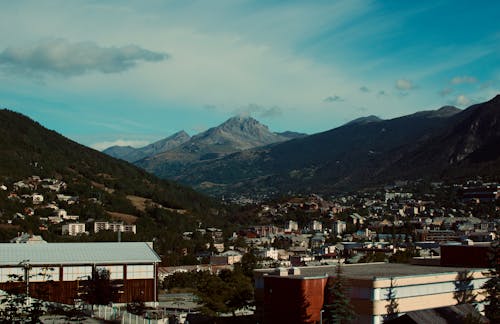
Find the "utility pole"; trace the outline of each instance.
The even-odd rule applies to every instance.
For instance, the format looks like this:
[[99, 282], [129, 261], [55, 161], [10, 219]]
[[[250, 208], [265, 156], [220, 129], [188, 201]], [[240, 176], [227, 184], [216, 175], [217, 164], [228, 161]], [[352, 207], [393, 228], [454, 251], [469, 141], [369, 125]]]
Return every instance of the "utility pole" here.
[[24, 277], [26, 289], [26, 305], [28, 306], [30, 305], [29, 282], [29, 271], [31, 267], [31, 266], [29, 262], [31, 261], [27, 259], [22, 261], [18, 264], [21, 265], [24, 269]]

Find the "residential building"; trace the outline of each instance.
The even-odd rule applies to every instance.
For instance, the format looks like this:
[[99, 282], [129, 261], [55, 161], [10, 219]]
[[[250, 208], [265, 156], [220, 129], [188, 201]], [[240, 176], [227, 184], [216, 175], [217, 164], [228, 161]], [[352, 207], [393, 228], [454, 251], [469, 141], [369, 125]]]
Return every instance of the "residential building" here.
[[70, 224], [66, 224], [62, 225], [62, 235], [66, 235], [75, 236], [85, 233], [85, 224], [83, 223], [68, 223]]
[[131, 232], [135, 234], [136, 234], [136, 225], [130, 224], [116, 223], [102, 222], [96, 221], [94, 224], [94, 232], [96, 233], [100, 231], [106, 230], [110, 230], [114, 232]]
[[345, 232], [347, 227], [346, 226], [346, 222], [340, 220], [336, 220], [338, 221], [333, 222], [333, 231], [335, 235], [341, 235]]

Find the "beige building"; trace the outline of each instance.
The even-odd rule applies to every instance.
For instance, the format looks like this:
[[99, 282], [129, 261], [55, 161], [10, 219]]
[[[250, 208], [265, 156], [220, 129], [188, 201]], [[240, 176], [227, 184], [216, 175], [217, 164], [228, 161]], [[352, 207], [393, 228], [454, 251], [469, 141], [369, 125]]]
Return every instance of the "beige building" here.
[[[456, 267], [422, 266], [403, 264], [377, 263], [368, 264], [343, 265], [343, 272], [349, 283], [351, 302], [358, 316], [355, 323], [369, 323], [378, 324], [383, 322], [383, 317], [387, 311], [386, 307], [389, 302], [387, 297], [392, 283], [392, 290], [399, 305], [398, 309], [400, 314], [413, 311], [449, 306], [457, 304], [453, 293], [457, 291], [456, 281], [459, 273], [463, 271], [469, 271], [473, 276], [472, 285], [479, 301], [483, 298], [479, 293], [481, 286], [488, 280], [483, 273], [487, 269], [468, 269]], [[306, 298], [309, 304], [307, 311], [311, 316], [311, 320], [320, 321], [324, 299], [325, 287], [329, 277], [335, 277], [335, 266], [318, 266], [314, 267], [300, 267], [288, 269], [264, 269], [255, 271], [255, 285], [256, 315], [260, 323], [272, 323], [280, 318], [295, 321], [290, 316], [290, 301]], [[479, 304], [479, 310], [483, 306]]]

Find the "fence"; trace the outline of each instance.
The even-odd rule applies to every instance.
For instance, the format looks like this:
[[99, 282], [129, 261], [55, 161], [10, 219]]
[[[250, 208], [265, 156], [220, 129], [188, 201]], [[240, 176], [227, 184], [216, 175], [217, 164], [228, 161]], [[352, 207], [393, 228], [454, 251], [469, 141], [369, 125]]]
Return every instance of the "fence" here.
[[94, 305], [93, 308], [93, 312], [92, 312], [94, 317], [105, 320], [119, 320], [122, 314], [119, 308], [115, 307], [112, 307], [104, 305]]
[[[141, 316], [135, 315], [127, 312], [117, 307], [112, 307], [104, 305], [93, 305], [93, 317], [105, 320], [111, 320], [116, 321], [121, 320], [121, 324], [168, 324], [169, 322], [168, 318], [145, 318]], [[157, 316], [154, 314], [149, 314], [149, 317]]]
[[169, 322], [168, 318], [156, 319], [150, 319], [129, 313], [125, 311], [122, 315], [121, 319], [121, 323], [124, 324], [168, 324]]

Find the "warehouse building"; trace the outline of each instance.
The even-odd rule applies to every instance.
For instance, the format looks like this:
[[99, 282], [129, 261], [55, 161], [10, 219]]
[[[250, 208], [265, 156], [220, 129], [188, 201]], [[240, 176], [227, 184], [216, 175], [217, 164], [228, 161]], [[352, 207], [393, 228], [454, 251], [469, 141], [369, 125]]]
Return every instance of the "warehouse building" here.
[[0, 243], [0, 290], [10, 291], [17, 288], [28, 289], [31, 297], [67, 304], [73, 304], [81, 298], [82, 287], [86, 285], [95, 273], [104, 269], [109, 271], [111, 285], [116, 288], [115, 303], [126, 303], [136, 300], [141, 300], [147, 303], [157, 303], [157, 267], [160, 259], [153, 249], [151, 243], [141, 242], [111, 243], [52, 243], [31, 245], [25, 244]]

